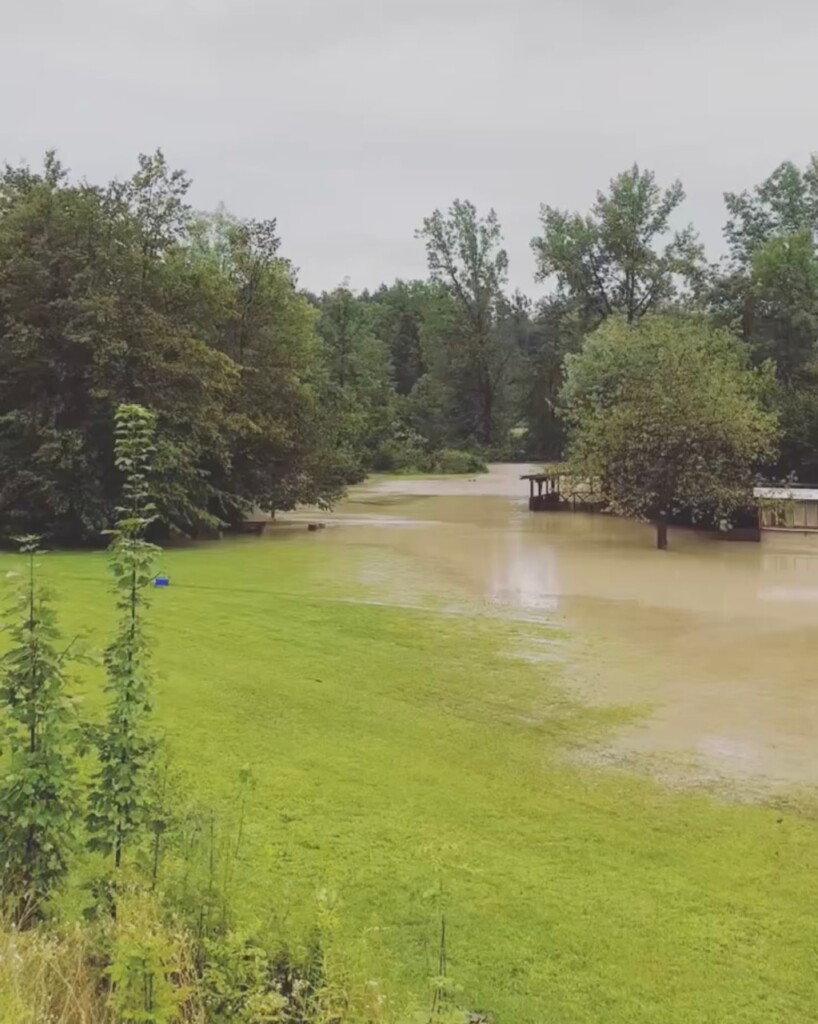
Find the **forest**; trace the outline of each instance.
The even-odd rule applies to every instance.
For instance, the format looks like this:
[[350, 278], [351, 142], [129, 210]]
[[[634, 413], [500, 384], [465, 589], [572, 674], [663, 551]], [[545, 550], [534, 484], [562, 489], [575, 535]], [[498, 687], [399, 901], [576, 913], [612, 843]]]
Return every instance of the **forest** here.
[[461, 199], [428, 215], [415, 233], [427, 256], [428, 277], [355, 293], [343, 285], [317, 296], [302, 289], [273, 220], [238, 220], [223, 209], [201, 214], [187, 201], [191, 180], [158, 152], [140, 156], [133, 176], [101, 185], [72, 179], [52, 152], [40, 168], [5, 165], [0, 188], [0, 533], [36, 532], [54, 543], [94, 543], [113, 520], [117, 486], [113, 458], [113, 411], [123, 402], [141, 403], [159, 417], [153, 489], [163, 528], [190, 534], [241, 519], [248, 509], [286, 510], [301, 502], [328, 506], [368, 471], [477, 471], [485, 460], [560, 459], [565, 453], [568, 412], [563, 391], [566, 358], [611, 317], [632, 325], [657, 315], [725, 331], [738, 341], [749, 367], [767, 367], [761, 403], [780, 423], [780, 443], [764, 450], [761, 468], [768, 479], [818, 479], [818, 367], [814, 356], [818, 315], [818, 159], [803, 169], [784, 162], [763, 182], [725, 196], [725, 256], [710, 263], [692, 226], [679, 226], [685, 194], [680, 181], [662, 185], [650, 171], [634, 166], [618, 175], [579, 213], [543, 204], [530, 241], [546, 297], [536, 302], [508, 286], [508, 262], [498, 215]]

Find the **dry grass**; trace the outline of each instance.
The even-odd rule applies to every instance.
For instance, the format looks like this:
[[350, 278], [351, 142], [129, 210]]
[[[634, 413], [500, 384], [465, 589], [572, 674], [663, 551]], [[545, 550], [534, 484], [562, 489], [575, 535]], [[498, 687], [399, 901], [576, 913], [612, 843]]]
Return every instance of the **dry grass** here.
[[41, 928], [20, 932], [8, 927], [0, 929], [0, 1020], [5, 1024], [112, 1024], [107, 995], [98, 971], [93, 966], [92, 951], [89, 947], [87, 931], [78, 925], [58, 933]]
[[95, 923], [76, 923], [64, 926], [43, 923], [22, 931], [4, 922], [0, 926], [0, 1024], [130, 1024], [137, 1021], [147, 1024], [202, 1024], [203, 1018], [193, 965], [191, 941], [185, 930], [162, 923], [160, 904], [153, 894], [135, 887], [122, 891], [116, 921], [107, 918]]

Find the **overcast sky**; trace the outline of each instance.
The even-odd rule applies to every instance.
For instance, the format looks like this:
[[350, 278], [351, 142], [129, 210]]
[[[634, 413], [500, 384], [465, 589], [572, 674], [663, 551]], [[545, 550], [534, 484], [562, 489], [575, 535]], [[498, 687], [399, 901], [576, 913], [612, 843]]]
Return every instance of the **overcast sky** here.
[[584, 211], [612, 175], [637, 160], [666, 183], [679, 176], [686, 187], [685, 219], [693, 221], [715, 259], [724, 217], [722, 193], [754, 184], [785, 158], [803, 162], [818, 145], [818, 5], [812, 0], [338, 0], [0, 0], [0, 158], [35, 161], [52, 146], [76, 175], [99, 181], [131, 172], [137, 152], [161, 148], [194, 178], [193, 203], [207, 209], [222, 202], [239, 216], [278, 217], [284, 252], [301, 268], [300, 281], [312, 289], [331, 288], [347, 276], [354, 289], [424, 273], [424, 252], [413, 232], [427, 213], [459, 196], [497, 210], [504, 228], [514, 284], [533, 293], [533, 260], [529, 249], [540, 202]]

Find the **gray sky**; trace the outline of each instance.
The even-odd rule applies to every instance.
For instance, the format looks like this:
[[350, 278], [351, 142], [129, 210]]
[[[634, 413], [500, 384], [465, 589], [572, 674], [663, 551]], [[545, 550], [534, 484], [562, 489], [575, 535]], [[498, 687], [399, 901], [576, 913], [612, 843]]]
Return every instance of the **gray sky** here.
[[535, 293], [529, 238], [536, 232], [539, 202], [585, 211], [599, 186], [635, 160], [656, 171], [661, 183], [680, 176], [688, 192], [684, 219], [694, 221], [713, 258], [719, 253], [723, 193], [757, 183], [784, 158], [804, 162], [818, 143], [818, 4], [811, 0], [293, 0], [0, 0], [0, 158], [35, 161], [52, 145], [76, 175], [99, 181], [131, 172], [137, 152], [163, 147], [170, 161], [194, 176], [193, 203], [207, 209], [222, 201], [238, 216], [278, 217], [284, 252], [301, 268], [300, 282], [313, 289], [331, 288], [347, 276], [354, 289], [425, 273], [424, 252], [413, 232], [426, 214], [459, 196], [496, 209], [504, 226], [514, 285]]

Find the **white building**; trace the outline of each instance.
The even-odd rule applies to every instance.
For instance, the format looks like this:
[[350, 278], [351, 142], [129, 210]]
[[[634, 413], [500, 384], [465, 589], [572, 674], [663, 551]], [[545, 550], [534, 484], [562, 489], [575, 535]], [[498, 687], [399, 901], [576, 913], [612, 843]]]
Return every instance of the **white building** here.
[[775, 530], [818, 531], [818, 488], [812, 488], [793, 486], [781, 487], [756, 487], [753, 492], [760, 509], [760, 525], [763, 530]]

